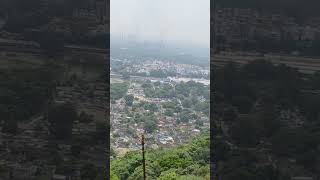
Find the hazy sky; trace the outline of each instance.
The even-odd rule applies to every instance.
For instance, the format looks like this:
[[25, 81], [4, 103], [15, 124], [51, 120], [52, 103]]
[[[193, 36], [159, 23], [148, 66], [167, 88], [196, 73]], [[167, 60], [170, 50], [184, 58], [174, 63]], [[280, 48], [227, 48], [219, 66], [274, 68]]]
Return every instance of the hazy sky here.
[[210, 0], [111, 0], [111, 18], [111, 36], [121, 36], [125, 37], [128, 36], [135, 37], [140, 40], [148, 40], [157, 41], [162, 40], [166, 42], [171, 42], [190, 43], [194, 45], [199, 45], [209, 47], [210, 31]]

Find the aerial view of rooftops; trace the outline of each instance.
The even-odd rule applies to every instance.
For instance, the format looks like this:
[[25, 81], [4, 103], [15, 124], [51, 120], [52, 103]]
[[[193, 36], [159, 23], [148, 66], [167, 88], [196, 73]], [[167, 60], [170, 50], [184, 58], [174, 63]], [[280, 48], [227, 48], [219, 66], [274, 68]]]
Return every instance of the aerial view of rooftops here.
[[[210, 10], [209, 0], [201, 0], [196, 3], [191, 0], [158, 1], [138, 0], [112, 0], [110, 5], [111, 9], [110, 50], [111, 63], [110, 70], [110, 144], [111, 148], [110, 159], [111, 179], [129, 179], [133, 180], [144, 179], [177, 179], [181, 180], [190, 179], [198, 179], [205, 180], [210, 179], [210, 122], [209, 118], [210, 92]], [[127, 4], [126, 8], [122, 4]]]

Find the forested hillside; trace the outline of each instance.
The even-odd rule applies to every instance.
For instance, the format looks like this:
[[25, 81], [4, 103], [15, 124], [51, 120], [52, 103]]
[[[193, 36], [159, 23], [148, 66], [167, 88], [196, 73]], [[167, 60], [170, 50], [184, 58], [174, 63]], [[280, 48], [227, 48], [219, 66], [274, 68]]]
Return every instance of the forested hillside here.
[[[193, 141], [188, 144], [174, 148], [166, 149], [154, 150], [150, 150], [146, 152], [146, 167], [147, 179], [170, 180], [210, 180], [210, 170], [209, 166], [210, 156], [210, 148], [209, 150], [210, 139], [208, 135], [203, 135], [193, 140]], [[138, 180], [142, 179], [143, 175], [142, 170], [142, 157], [140, 151], [134, 151], [130, 152], [123, 157], [118, 159], [111, 162], [111, 180], [122, 180], [126, 179], [131, 180]]]

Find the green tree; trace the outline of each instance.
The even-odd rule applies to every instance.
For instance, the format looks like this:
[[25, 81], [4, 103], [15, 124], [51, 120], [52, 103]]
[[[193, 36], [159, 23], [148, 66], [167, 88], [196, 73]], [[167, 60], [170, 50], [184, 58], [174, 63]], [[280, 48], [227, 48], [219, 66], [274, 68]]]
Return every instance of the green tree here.
[[179, 176], [178, 175], [177, 180], [206, 180], [210, 179], [208, 174], [206, 177], [207, 178], [191, 175], [182, 175], [184, 176]]
[[188, 99], [186, 99], [182, 101], [182, 104], [184, 108], [190, 108], [192, 104], [192, 101]]
[[157, 128], [158, 121], [156, 117], [152, 114], [153, 115], [148, 115], [144, 117], [144, 128], [146, 132], [150, 133], [154, 132]]
[[192, 158], [187, 152], [181, 151], [175, 151], [177, 152], [166, 153], [163, 157], [158, 160], [159, 164], [162, 168], [162, 171], [166, 171], [172, 169], [185, 168], [192, 164]]
[[167, 116], [171, 116], [170, 117], [174, 115], [173, 113], [174, 113], [172, 109], [166, 109], [165, 112], [166, 117]]
[[189, 111], [185, 110], [183, 110], [179, 115], [179, 121], [185, 123], [189, 122], [190, 118], [191, 120], [191, 115]]
[[177, 179], [177, 175], [174, 171], [170, 170], [172, 171], [166, 171], [161, 173], [160, 178], [159, 176], [158, 180], [176, 180]]
[[110, 176], [110, 180], [120, 180], [120, 178], [112, 171], [111, 170]]
[[127, 106], [132, 106], [134, 98], [134, 96], [132, 95], [126, 95], [124, 98]]
[[127, 92], [129, 85], [129, 84], [125, 82], [123, 83], [112, 83], [111, 85], [110, 92], [110, 96], [111, 100], [113, 100], [114, 101], [119, 99], [123, 97]]
[[152, 112], [157, 112], [158, 110], [158, 108], [156, 104], [154, 103], [145, 103], [144, 105], [144, 109], [147, 110], [151, 111]]
[[[147, 164], [147, 179], [161, 179], [174, 178], [180, 180], [201, 180], [208, 179], [210, 170], [209, 166], [210, 156], [210, 151], [209, 147], [210, 143], [210, 139], [208, 135], [204, 135], [195, 139], [191, 142], [184, 145], [168, 149], [149, 150], [146, 154]], [[141, 151], [133, 151], [128, 153], [123, 157], [111, 161], [111, 172], [113, 172], [121, 179], [142, 179], [142, 168]]]

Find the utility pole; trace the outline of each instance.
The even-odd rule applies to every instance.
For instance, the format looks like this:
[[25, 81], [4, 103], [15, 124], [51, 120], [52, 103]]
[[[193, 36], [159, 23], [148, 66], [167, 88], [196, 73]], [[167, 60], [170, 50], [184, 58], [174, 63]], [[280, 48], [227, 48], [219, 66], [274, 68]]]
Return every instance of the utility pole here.
[[145, 141], [144, 134], [142, 134], [142, 138], [141, 142], [142, 146], [142, 156], [143, 170], [143, 179], [146, 180], [146, 170], [145, 155], [145, 147], [144, 149]]

